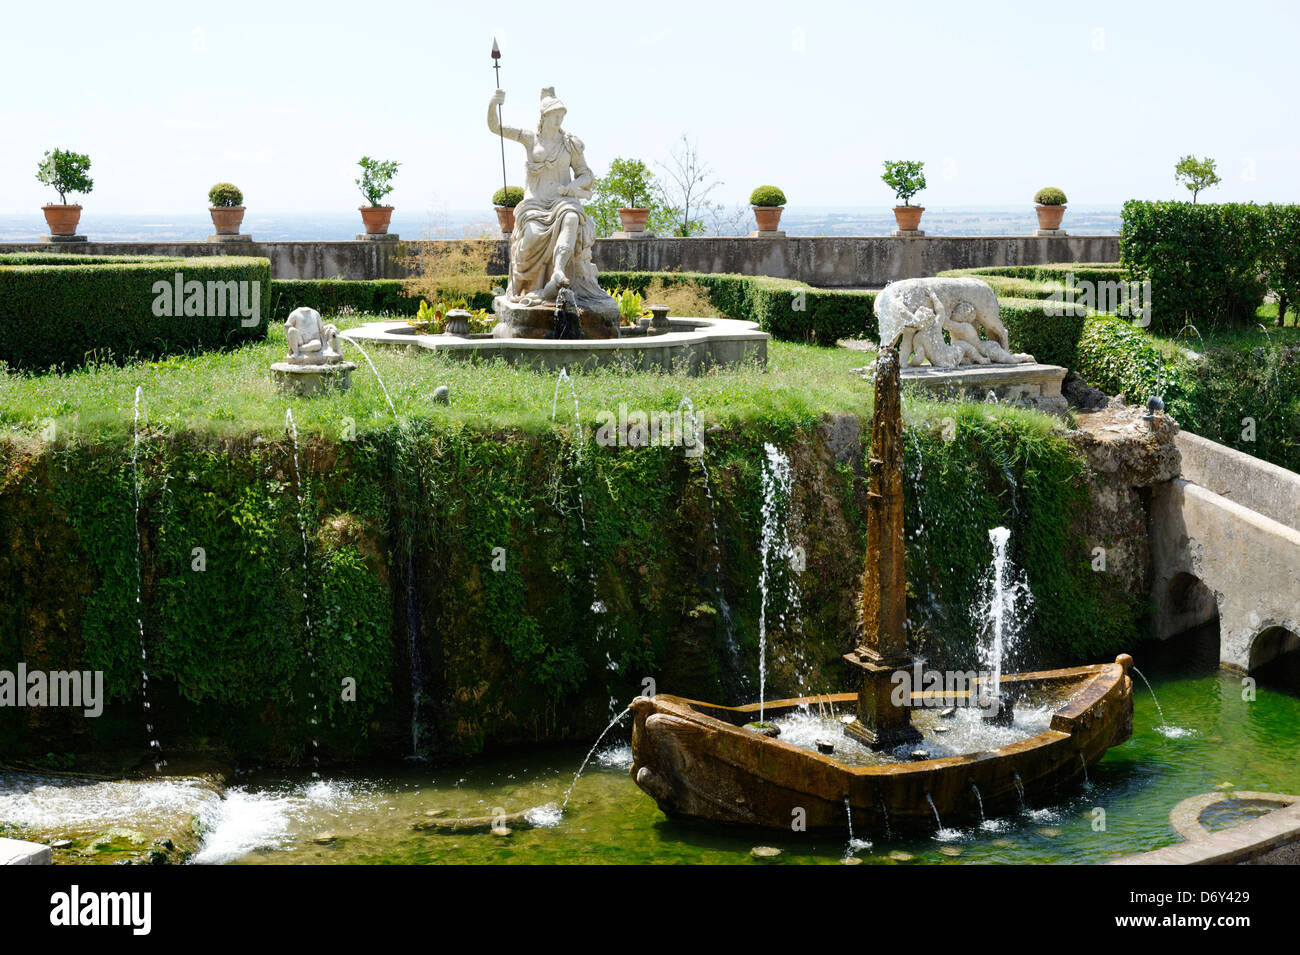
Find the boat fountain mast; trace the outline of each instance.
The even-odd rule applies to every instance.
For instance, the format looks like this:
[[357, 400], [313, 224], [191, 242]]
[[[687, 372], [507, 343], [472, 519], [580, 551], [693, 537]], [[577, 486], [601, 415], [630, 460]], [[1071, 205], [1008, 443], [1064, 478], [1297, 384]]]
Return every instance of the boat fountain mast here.
[[907, 650], [903, 518], [903, 452], [898, 339], [881, 347], [876, 361], [867, 514], [867, 548], [861, 595], [860, 645], [843, 658], [861, 674], [856, 720], [845, 726], [845, 734], [876, 750], [921, 741], [921, 733], [911, 725], [909, 707], [894, 704], [895, 673], [912, 668], [914, 660]]

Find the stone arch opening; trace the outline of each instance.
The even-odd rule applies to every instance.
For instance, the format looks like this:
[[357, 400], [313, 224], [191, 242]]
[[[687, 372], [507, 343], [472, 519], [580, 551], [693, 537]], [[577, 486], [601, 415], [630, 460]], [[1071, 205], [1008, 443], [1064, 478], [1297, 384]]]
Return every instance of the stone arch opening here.
[[1300, 692], [1300, 635], [1282, 626], [1271, 626], [1260, 632], [1252, 642], [1250, 652], [1249, 672], [1263, 684], [1268, 684], [1293, 692]]

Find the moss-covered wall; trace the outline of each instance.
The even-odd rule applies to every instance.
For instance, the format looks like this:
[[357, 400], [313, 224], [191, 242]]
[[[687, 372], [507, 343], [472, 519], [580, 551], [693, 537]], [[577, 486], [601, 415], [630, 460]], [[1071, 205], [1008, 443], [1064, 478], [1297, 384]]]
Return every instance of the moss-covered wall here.
[[[410, 422], [343, 443], [311, 438], [299, 452], [307, 543], [306, 600], [293, 447], [284, 438], [225, 441], [188, 435], [145, 435], [139, 450], [142, 608], [154, 723], [164, 751], [202, 750], [238, 758], [301, 762], [315, 737], [325, 760], [385, 754], [467, 755], [495, 745], [591, 737], [651, 678], [660, 691], [734, 702], [756, 695], [764, 442], [781, 447], [793, 462], [793, 499], [779, 503], [805, 567], [773, 566], [768, 613], [768, 696], [849, 689], [840, 655], [855, 643], [855, 591], [862, 560], [865, 487], [857, 419], [845, 416], [785, 433], [761, 425], [709, 433], [706, 453], [712, 506], [702, 466], [677, 448], [605, 448], [564, 428], [538, 434], [445, 430]], [[1037, 607], [1018, 662], [1031, 665], [1100, 659], [1130, 645], [1140, 616], [1140, 602], [1088, 568], [1088, 546], [1070, 530], [1088, 498], [1084, 457], [1030, 414], [957, 406], [956, 417], [908, 425], [909, 594], [915, 646], [936, 663], [971, 665], [976, 634], [970, 611], [990, 556], [989, 527], [1011, 526], [1013, 557], [1027, 572]], [[0, 710], [0, 752], [29, 759], [112, 748], [144, 753], [131, 448], [0, 443], [0, 668], [104, 669], [111, 702], [98, 721], [63, 710]], [[792, 582], [801, 610], [787, 613], [786, 583]], [[357, 681], [355, 700], [344, 700], [347, 678]]]

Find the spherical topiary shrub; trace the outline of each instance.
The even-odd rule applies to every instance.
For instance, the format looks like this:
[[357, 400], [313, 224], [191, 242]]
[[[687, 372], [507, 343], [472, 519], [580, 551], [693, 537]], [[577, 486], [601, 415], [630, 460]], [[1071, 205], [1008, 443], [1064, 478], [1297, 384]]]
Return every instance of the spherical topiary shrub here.
[[500, 207], [515, 207], [524, 199], [524, 191], [521, 187], [515, 186], [507, 186], [496, 190], [492, 198], [493, 205]]
[[769, 185], [758, 186], [751, 194], [750, 200], [751, 206], [766, 207], [777, 207], [786, 205], [786, 196], [780, 188]]
[[209, 191], [210, 205], [214, 207], [238, 207], [243, 205], [243, 196], [241, 190], [232, 183], [216, 183]]
[[1058, 188], [1054, 187], [1044, 187], [1036, 193], [1034, 199], [1037, 204], [1041, 205], [1052, 206], [1065, 205], [1067, 202], [1066, 194]]

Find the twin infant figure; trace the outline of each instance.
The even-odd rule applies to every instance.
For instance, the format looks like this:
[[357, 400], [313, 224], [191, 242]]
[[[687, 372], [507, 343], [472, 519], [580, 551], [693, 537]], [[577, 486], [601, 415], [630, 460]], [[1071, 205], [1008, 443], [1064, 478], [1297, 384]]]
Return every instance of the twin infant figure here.
[[[904, 365], [918, 366], [928, 360], [932, 366], [947, 368], [965, 364], [994, 364], [1007, 365], [1035, 362], [1032, 355], [1010, 352], [1008, 333], [1000, 319], [996, 297], [988, 285], [977, 280], [962, 279], [913, 279], [891, 283], [877, 298], [875, 305], [883, 344], [899, 339], [899, 360]], [[988, 338], [980, 338], [981, 329]]]

